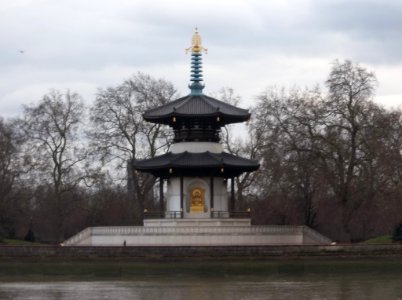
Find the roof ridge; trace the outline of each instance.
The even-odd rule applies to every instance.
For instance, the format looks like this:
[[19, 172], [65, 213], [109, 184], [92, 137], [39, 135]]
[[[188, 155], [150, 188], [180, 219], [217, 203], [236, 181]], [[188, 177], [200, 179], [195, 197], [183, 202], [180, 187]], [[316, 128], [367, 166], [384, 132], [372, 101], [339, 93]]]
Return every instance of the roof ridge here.
[[212, 102], [208, 99], [211, 98], [215, 100], [217, 99], [215, 99], [213, 98], [206, 95], [200, 95], [205, 97], [201, 98], [201, 100], [204, 99], [206, 100], [204, 101], [208, 106], [213, 108], [214, 110], [219, 111], [220, 111], [220, 108], [218, 107], [216, 108], [213, 103], [210, 103]]
[[223, 162], [221, 158], [219, 158], [219, 154], [218, 153], [214, 153], [209, 151], [206, 151], [206, 154], [213, 159], [218, 162]]
[[172, 153], [174, 156], [170, 159], [170, 163], [172, 163], [178, 160], [183, 157], [183, 155], [190, 153], [187, 151], [183, 151], [185, 152], [176, 153]]
[[179, 108], [183, 107], [185, 104], [189, 102], [192, 96], [191, 97], [187, 97], [191, 95], [189, 95], [187, 96], [185, 96], [178, 99], [176, 100], [182, 100], [179, 104], [178, 106], [173, 106], [174, 111], [178, 109]]

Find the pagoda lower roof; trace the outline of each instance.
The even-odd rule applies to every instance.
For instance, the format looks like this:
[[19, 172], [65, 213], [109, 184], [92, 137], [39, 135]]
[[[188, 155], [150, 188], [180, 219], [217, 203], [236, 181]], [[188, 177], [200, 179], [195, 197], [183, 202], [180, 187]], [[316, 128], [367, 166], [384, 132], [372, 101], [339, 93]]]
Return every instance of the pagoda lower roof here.
[[181, 153], [174, 153], [170, 152], [150, 159], [136, 160], [133, 163], [134, 168], [139, 171], [147, 172], [153, 174], [154, 176], [167, 178], [177, 176], [212, 176], [229, 178], [239, 176], [241, 173], [254, 171], [258, 169], [259, 165], [258, 161], [239, 157], [225, 152], [217, 153], [213, 153], [208, 151], [201, 153], [194, 153], [185, 151]]
[[221, 125], [246, 121], [250, 118], [250, 114], [247, 109], [242, 109], [202, 94], [200, 95], [192, 95], [188, 95], [156, 108], [147, 111], [142, 115], [146, 121], [168, 125], [172, 123], [172, 117], [181, 118], [214, 117], [219, 117]]

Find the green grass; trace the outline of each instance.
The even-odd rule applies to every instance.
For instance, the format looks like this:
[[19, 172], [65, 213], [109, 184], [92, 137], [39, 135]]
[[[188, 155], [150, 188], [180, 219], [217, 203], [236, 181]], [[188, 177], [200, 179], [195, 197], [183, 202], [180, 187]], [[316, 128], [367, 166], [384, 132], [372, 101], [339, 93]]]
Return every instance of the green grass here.
[[22, 246], [40, 245], [45, 245], [40, 243], [35, 243], [22, 240], [10, 239], [2, 239], [1, 242], [2, 245]]
[[390, 235], [383, 235], [385, 236], [381, 236], [370, 239], [363, 242], [365, 244], [392, 244], [392, 239]]

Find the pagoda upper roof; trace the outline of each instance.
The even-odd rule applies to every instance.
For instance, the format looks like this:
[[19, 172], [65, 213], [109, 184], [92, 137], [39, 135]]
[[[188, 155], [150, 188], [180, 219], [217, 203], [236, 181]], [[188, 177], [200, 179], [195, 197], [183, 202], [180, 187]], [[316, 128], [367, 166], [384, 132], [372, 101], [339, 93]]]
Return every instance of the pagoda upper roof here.
[[254, 171], [258, 169], [259, 165], [258, 161], [239, 157], [225, 152], [217, 153], [213, 153], [208, 151], [200, 153], [185, 152], [179, 153], [174, 153], [170, 152], [150, 159], [136, 160], [133, 163], [134, 168], [140, 171], [148, 172], [158, 177], [168, 177], [185, 175], [186, 176], [217, 176], [226, 178], [239, 176], [241, 173]]
[[172, 124], [172, 118], [175, 117], [176, 119], [185, 118], [197, 118], [219, 117], [219, 121], [222, 126], [226, 124], [246, 121], [250, 118], [250, 114], [247, 109], [242, 109], [203, 94], [197, 95], [190, 94], [186, 96], [156, 108], [146, 111], [143, 116], [146, 121], [157, 123], [165, 124], [167, 125]]

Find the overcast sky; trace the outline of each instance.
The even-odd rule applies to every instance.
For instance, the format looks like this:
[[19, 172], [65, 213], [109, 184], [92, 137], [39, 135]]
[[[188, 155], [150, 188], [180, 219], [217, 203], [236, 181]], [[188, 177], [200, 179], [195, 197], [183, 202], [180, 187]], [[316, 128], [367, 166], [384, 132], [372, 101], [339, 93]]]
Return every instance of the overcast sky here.
[[268, 86], [309, 86], [323, 84], [335, 59], [343, 60], [348, 59], [359, 63], [375, 73], [379, 82], [376, 99], [380, 103], [389, 107], [402, 105], [402, 0], [329, 1], [285, 0], [201, 0], [197, 1], [179, 0], [11, 0], [0, 0], [0, 116], [7, 117], [20, 114], [22, 105], [36, 102], [52, 88], [63, 90], [69, 89], [80, 93], [89, 104], [94, 99], [97, 89], [117, 85], [138, 71], [173, 82], [182, 95], [188, 93], [190, 58], [183, 50], [190, 45], [194, 27], [198, 26], [204, 45], [210, 52], [204, 56], [204, 66], [205, 94], [212, 93], [223, 87], [232, 87], [243, 99], [242, 105], [246, 107], [254, 104], [256, 96]]

